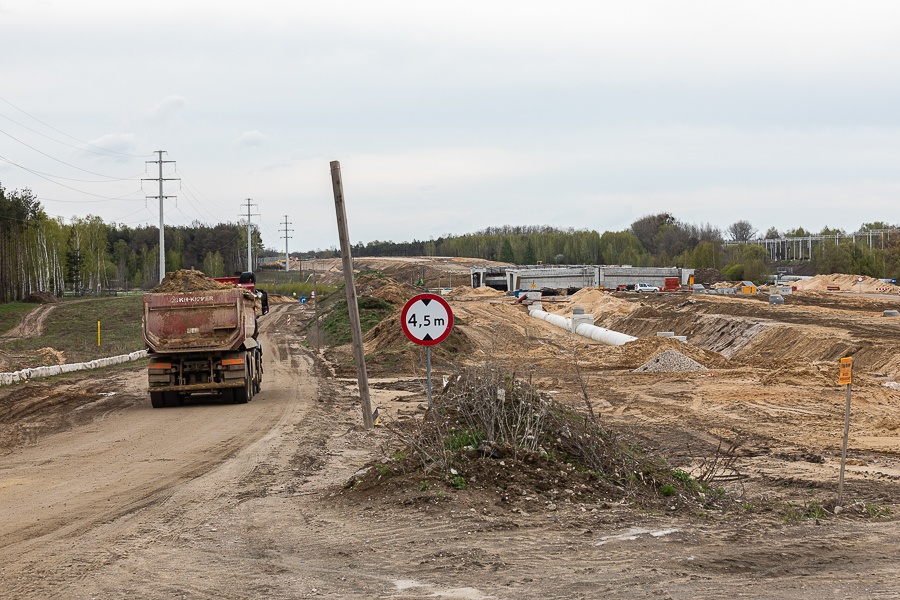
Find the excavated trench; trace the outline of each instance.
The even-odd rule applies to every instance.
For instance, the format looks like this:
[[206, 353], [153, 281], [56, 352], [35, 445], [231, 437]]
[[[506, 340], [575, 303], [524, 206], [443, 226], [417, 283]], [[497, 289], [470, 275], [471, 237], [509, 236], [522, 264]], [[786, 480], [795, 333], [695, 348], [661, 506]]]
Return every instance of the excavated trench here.
[[900, 359], [897, 355], [895, 339], [900, 339], [900, 321], [886, 319], [873, 309], [871, 319], [861, 321], [858, 310], [848, 311], [848, 318], [835, 318], [833, 310], [826, 314], [804, 305], [792, 307], [771, 307], [756, 300], [736, 299], [727, 301], [699, 299], [686, 300], [682, 297], [642, 301], [642, 306], [627, 314], [594, 315], [597, 325], [641, 338], [654, 337], [657, 332], [670, 331], [687, 337], [689, 343], [716, 352], [738, 364], [778, 367], [785, 364], [833, 362], [844, 356], [853, 356], [859, 366], [868, 372], [894, 378], [900, 376]]

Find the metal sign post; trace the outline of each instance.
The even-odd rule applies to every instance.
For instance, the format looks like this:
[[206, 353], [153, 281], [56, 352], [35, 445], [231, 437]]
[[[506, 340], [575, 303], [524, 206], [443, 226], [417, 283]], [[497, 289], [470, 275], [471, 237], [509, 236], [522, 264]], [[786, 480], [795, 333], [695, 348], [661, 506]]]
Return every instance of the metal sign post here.
[[849, 433], [851, 401], [852, 367], [853, 357], [840, 358], [839, 385], [846, 385], [846, 403], [844, 427], [839, 482], [839, 490], [837, 502], [838, 507], [842, 505], [843, 491], [845, 470]]
[[426, 346], [427, 376], [427, 396], [429, 408], [432, 403], [431, 362], [431, 346], [440, 343], [449, 336], [453, 326], [453, 315], [449, 304], [441, 297], [434, 294], [427, 293], [415, 296], [408, 301], [401, 312], [401, 323], [404, 333], [413, 343]]

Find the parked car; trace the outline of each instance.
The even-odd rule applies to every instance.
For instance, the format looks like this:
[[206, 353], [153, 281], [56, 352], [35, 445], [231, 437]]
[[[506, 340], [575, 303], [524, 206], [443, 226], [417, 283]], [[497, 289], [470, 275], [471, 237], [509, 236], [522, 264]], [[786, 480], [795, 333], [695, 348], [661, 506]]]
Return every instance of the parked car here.
[[645, 283], [636, 283], [634, 286], [634, 291], [638, 293], [650, 292], [654, 293], [659, 292], [659, 287], [650, 285]]

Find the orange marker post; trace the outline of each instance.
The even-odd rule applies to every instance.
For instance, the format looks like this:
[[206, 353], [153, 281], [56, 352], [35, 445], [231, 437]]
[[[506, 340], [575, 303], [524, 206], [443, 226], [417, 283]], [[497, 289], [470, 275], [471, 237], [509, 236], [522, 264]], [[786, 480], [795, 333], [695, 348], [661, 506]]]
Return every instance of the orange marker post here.
[[846, 385], [846, 401], [845, 418], [839, 482], [839, 491], [837, 505], [841, 507], [842, 503], [845, 468], [849, 434], [851, 399], [852, 369], [853, 360], [851, 356], [840, 359], [839, 381], [839, 385]]

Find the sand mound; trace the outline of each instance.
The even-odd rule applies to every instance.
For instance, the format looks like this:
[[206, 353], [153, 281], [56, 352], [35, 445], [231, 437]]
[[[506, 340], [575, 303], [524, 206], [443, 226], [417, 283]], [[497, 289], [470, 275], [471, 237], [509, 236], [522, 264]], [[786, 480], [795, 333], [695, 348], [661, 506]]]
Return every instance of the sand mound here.
[[230, 284], [215, 281], [207, 276], [203, 272], [195, 270], [185, 269], [167, 273], [163, 281], [151, 290], [153, 293], [168, 292], [191, 292], [222, 289], [235, 287]]
[[46, 366], [61, 365], [66, 363], [66, 358], [64, 353], [51, 347], [44, 347], [37, 351], [40, 357], [40, 362], [41, 366]]
[[[637, 308], [636, 304], [612, 295], [594, 288], [584, 288], [569, 297], [565, 303], [559, 307], [570, 314], [573, 306], [581, 306], [586, 314], [591, 314], [596, 317], [605, 316], [609, 314], [628, 314]], [[562, 312], [558, 310], [554, 312]]]
[[502, 297], [506, 295], [505, 292], [485, 286], [477, 288], [473, 288], [465, 285], [454, 287], [449, 295], [452, 297], [460, 298], [465, 297], [482, 297], [486, 298], [497, 297]]
[[373, 274], [363, 274], [356, 278], [357, 295], [374, 297], [385, 301], [398, 308], [402, 308], [410, 298], [420, 293], [418, 289], [410, 285], [399, 282], [392, 277]]
[[[798, 289], [796, 290], [817, 292], [834, 291], [827, 288], [839, 288], [839, 291], [844, 291], [866, 293], [897, 293], [900, 288], [894, 285], [884, 283], [877, 279], [866, 276], [862, 276], [846, 274], [831, 274], [829, 275], [818, 275], [807, 280], [801, 280], [790, 283]], [[862, 283], [858, 280], [862, 277]]]

